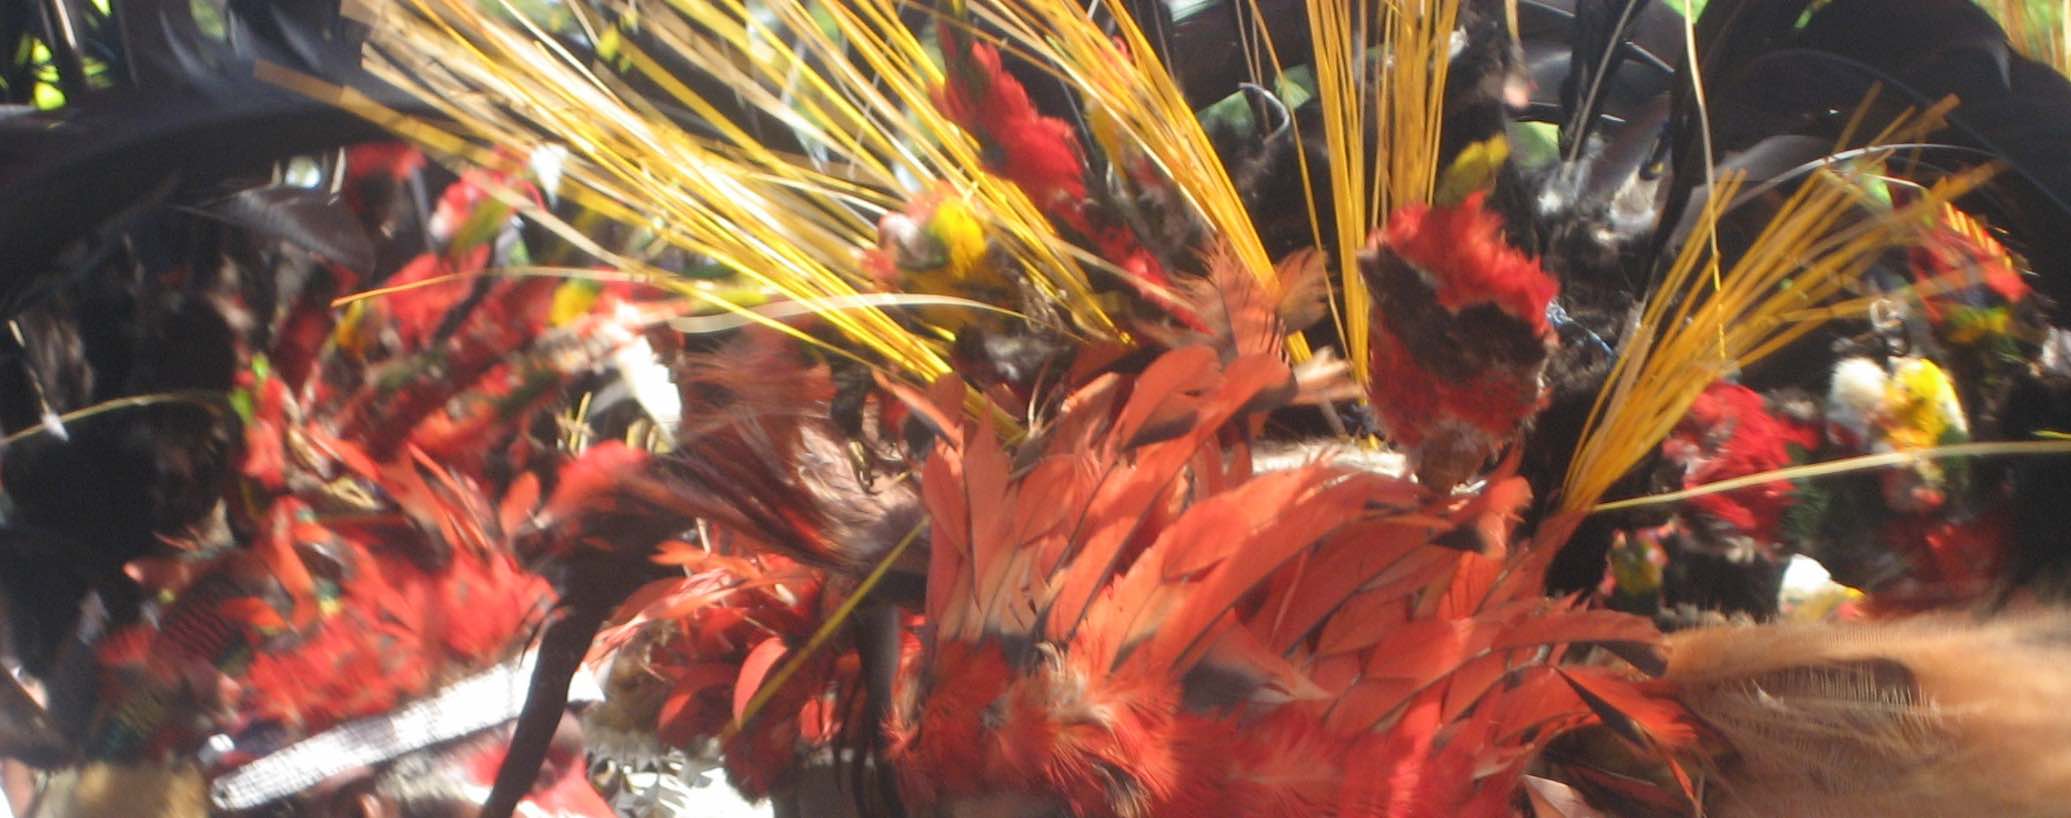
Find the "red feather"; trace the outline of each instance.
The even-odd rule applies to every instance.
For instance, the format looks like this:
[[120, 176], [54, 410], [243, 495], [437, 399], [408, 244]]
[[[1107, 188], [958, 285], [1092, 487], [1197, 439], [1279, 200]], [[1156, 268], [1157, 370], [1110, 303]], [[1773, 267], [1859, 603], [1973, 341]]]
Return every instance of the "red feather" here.
[[1391, 214], [1382, 233], [1383, 244], [1422, 273], [1433, 286], [1439, 303], [1454, 314], [1478, 304], [1492, 304], [1544, 337], [1550, 331], [1546, 307], [1558, 294], [1558, 283], [1534, 260], [1509, 245], [1503, 238], [1500, 217], [1485, 208], [1486, 192], [1475, 192], [1457, 205], [1446, 207], [1406, 206]]
[[732, 713], [735, 720], [741, 719], [749, 702], [760, 690], [764, 683], [764, 678], [789, 651], [782, 639], [771, 638], [763, 641], [750, 651], [740, 666], [734, 688]]

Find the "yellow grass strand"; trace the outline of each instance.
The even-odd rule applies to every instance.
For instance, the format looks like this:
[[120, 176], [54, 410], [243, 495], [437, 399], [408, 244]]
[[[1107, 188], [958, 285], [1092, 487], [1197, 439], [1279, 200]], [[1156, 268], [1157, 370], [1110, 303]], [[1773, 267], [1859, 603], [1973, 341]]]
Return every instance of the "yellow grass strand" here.
[[[1926, 223], [1924, 216], [1982, 182], [1995, 169], [1986, 167], [1953, 177], [1931, 188], [1922, 199], [1888, 214], [1865, 215], [1859, 184], [1827, 168], [1817, 171], [1795, 191], [1715, 285], [1702, 272], [1714, 261], [1709, 242], [1693, 239], [1684, 244], [1663, 283], [1645, 305], [1638, 328], [1626, 344], [1594, 406], [1564, 486], [1560, 510], [1574, 512], [1592, 508], [1614, 482], [1664, 439], [1709, 384], [1765, 357], [1840, 313], [1834, 305], [1862, 306], [1864, 300], [1838, 300], [1882, 250], [1908, 243]], [[1730, 200], [1741, 179], [1722, 179], [1716, 197]]]
[[2052, 67], [2061, 73], [2071, 74], [2071, 0], [1980, 0], [1980, 4], [1995, 17], [2006, 30], [2010, 41], [2023, 55]]
[[[1355, 377], [1363, 384], [1369, 381], [1368, 333], [1374, 310], [1372, 296], [1358, 266], [1357, 255], [1385, 216], [1403, 205], [1428, 203], [1434, 192], [1440, 169], [1440, 142], [1451, 41], [1459, 10], [1458, 0], [1415, 0], [1406, 3], [1377, 0], [1309, 0], [1307, 7], [1315, 58], [1313, 62], [1330, 168], [1334, 223], [1328, 227], [1335, 238], [1344, 291], [1339, 327]], [[1368, 136], [1377, 140], [1384, 150], [1369, 159]], [[1379, 52], [1368, 55], [1375, 33], [1379, 34]]]
[[[1339, 314], [1340, 328], [1355, 378], [1363, 384], [1368, 381], [1367, 324], [1372, 299], [1356, 261], [1372, 227], [1369, 211], [1366, 139], [1366, 25], [1380, 4], [1371, 0], [1309, 0], [1308, 13], [1314, 54], [1313, 71], [1322, 114], [1330, 175], [1328, 195], [1334, 204], [1334, 224], [1317, 226], [1332, 231], [1337, 247], [1337, 265], [1342, 275], [1344, 304]], [[1310, 206], [1312, 218], [1318, 208]], [[1377, 162], [1374, 173], [1382, 172]]]
[[[55, 419], [59, 427], [111, 412], [164, 404], [182, 403], [215, 409], [228, 407], [228, 397], [225, 393], [206, 390], [184, 390], [180, 391], [127, 396], [108, 400], [56, 415]], [[50, 425], [39, 424], [25, 427], [0, 438], [0, 446], [10, 446], [28, 439], [54, 432]]]
[[723, 742], [729, 739], [750, 723], [774, 695], [822, 648], [849, 622], [856, 610], [925, 530], [927, 523], [923, 522], [910, 530], [893, 548], [889, 550], [815, 631], [804, 645], [792, 651], [783, 664], [765, 680], [742, 709], [738, 717], [727, 725], [719, 738]]
[[[970, 0], [962, 5], [971, 18], [1000, 30], [1006, 41], [1047, 66], [1079, 94], [1096, 136], [1111, 162], [1124, 163], [1140, 159], [1149, 163], [1170, 181], [1181, 199], [1255, 277], [1270, 285], [1276, 280], [1275, 270], [1234, 182], [1174, 78], [1158, 58], [1140, 25], [1125, 12], [1112, 8], [1116, 31], [1112, 35], [1092, 17], [1086, 4], [1039, 0]], [[1297, 361], [1310, 354], [1305, 338], [1290, 337], [1289, 349]]]
[[1676, 491], [1600, 503], [1589, 509], [1593, 513], [1683, 502], [1695, 498], [1757, 486], [1779, 480], [1806, 480], [1848, 473], [1881, 469], [1939, 460], [1982, 457], [2037, 456], [2071, 454], [2071, 441], [2059, 440], [2005, 441], [1955, 444], [1908, 451], [1871, 454], [1751, 474]]
[[[365, 11], [372, 32], [369, 65], [375, 75], [416, 94], [452, 123], [438, 125], [397, 114], [341, 89], [307, 89], [336, 99], [450, 160], [479, 162], [552, 144], [569, 149], [562, 195], [609, 218], [628, 223], [660, 243], [710, 259], [740, 277], [742, 287], [805, 303], [853, 303], [873, 287], [860, 273], [860, 256], [876, 244], [875, 219], [932, 187], [946, 187], [970, 202], [1039, 292], [1062, 304], [1078, 331], [1114, 331], [1090, 292], [1088, 256], [1055, 235], [1038, 209], [1018, 189], [985, 173], [975, 145], [934, 108], [930, 95], [941, 79], [918, 37], [899, 23], [896, 0], [867, 0], [810, 8], [805, 0], [670, 0], [665, 5], [637, 4], [645, 46], [621, 37], [615, 53], [627, 65], [625, 77], [568, 53], [509, 5], [499, 9], [466, 0], [414, 0]], [[830, 311], [820, 319], [893, 369], [919, 381], [947, 372], [936, 332], [913, 333], [879, 308]], [[726, 117], [718, 100], [707, 99], [647, 50], [660, 46], [821, 150], [817, 158], [780, 153]], [[630, 272], [668, 278], [664, 270], [589, 243], [583, 249]], [[713, 130], [708, 134], [684, 131], [659, 111], [658, 101], [677, 106]], [[633, 76], [649, 82], [662, 98], [649, 100], [631, 89]], [[635, 3], [606, 1], [601, 7], [631, 13]]]

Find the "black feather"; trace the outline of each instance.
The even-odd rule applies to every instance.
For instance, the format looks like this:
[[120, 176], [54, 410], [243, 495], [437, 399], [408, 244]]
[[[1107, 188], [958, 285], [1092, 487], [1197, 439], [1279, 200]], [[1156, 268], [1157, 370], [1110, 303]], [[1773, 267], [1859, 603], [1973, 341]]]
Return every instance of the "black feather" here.
[[361, 49], [367, 32], [363, 24], [342, 15], [339, 0], [227, 0], [228, 18], [233, 27], [232, 38], [250, 57], [279, 63], [307, 73], [342, 78], [357, 73]]
[[339, 109], [250, 80], [217, 86], [214, 93], [141, 94], [101, 100], [102, 106], [72, 113], [61, 121], [9, 122], [0, 133], [0, 270], [11, 278], [0, 282], [0, 294], [15, 300], [27, 287], [27, 278], [52, 270], [59, 255], [72, 244], [120, 223], [139, 206], [182, 189], [207, 189], [223, 178], [265, 173], [274, 160], [387, 136], [379, 127]]
[[1560, 148], [1564, 160], [1574, 162], [1585, 148], [1613, 78], [1629, 53], [1626, 44], [1639, 20], [1651, 4], [1646, 0], [1577, 0], [1568, 72], [1561, 87], [1561, 105], [1567, 116], [1560, 130]]
[[[1785, 41], [1812, 0], [1711, 0], [1694, 23], [1694, 47], [1702, 62], [1692, 66], [1687, 59], [1680, 60], [1671, 93], [1670, 136], [1666, 151], [1675, 176], [1669, 182], [1660, 216], [1664, 224], [1679, 222], [1694, 189], [1705, 177], [1703, 166], [1712, 158], [1706, 156], [1706, 123], [1732, 119], [1729, 110], [1714, 101], [1714, 113], [1708, 117], [1700, 112], [1695, 91], [1699, 79], [1709, 92], [1728, 87], [1728, 80], [1744, 63]], [[1657, 231], [1649, 257], [1660, 258], [1669, 238], [1667, 231]]]
[[[1305, 1], [1299, 0], [1214, 0], [1210, 2], [1186, 4], [1182, 10], [1169, 10], [1170, 20], [1159, 25], [1169, 27], [1166, 63], [1192, 107], [1199, 109], [1237, 93], [1241, 84], [1261, 81], [1252, 74], [1246, 55], [1257, 57], [1266, 71], [1270, 71], [1269, 50], [1286, 69], [1305, 64], [1314, 58]], [[1139, 0], [1135, 5], [1169, 6], [1164, 0], [1148, 4]]]
[[10, 674], [0, 673], [0, 758], [15, 758], [35, 767], [48, 768], [55, 766], [70, 755], [69, 743], [61, 733], [52, 718]]
[[323, 191], [279, 185], [241, 191], [200, 209], [204, 213], [247, 231], [255, 237], [294, 244], [356, 271], [371, 271], [376, 261], [375, 247], [365, 228], [335, 196]]
[[[2008, 589], [2031, 588], [2056, 601], [2071, 597], [2071, 530], [2062, 525], [2062, 510], [2071, 504], [2071, 459], [2056, 457], [2022, 458], [2008, 469], [2013, 521], [2012, 540], [2009, 544]], [[2071, 432], [2071, 377], [2057, 371], [2017, 378], [2000, 413], [2000, 432], [2012, 440], [2033, 439], [2038, 432]]]

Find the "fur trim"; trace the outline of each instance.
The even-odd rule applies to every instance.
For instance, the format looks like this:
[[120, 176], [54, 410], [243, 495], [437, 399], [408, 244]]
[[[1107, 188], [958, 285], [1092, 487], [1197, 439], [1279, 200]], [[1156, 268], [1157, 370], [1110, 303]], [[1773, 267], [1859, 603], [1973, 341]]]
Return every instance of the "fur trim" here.
[[97, 763], [63, 771], [54, 775], [44, 789], [46, 801], [35, 810], [31, 818], [208, 818], [209, 813], [205, 782], [201, 771], [194, 766], [124, 765]]

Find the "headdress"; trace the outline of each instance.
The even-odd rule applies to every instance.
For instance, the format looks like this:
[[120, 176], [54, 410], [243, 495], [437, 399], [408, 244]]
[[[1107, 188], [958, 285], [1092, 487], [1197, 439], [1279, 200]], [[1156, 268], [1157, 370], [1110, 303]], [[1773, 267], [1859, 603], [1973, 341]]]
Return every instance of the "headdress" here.
[[[238, 492], [224, 495], [237, 552], [208, 552], [195, 579], [155, 562], [175, 600], [103, 653], [116, 679], [97, 734], [124, 752], [192, 752], [225, 735], [213, 763], [292, 788], [264, 764], [363, 739], [363, 716], [479, 672], [532, 614], [513, 554], [553, 570], [568, 608], [533, 675], [549, 693], [597, 631], [660, 690], [645, 720], [682, 750], [718, 747], [743, 791], [780, 798], [832, 774], [876, 812], [1170, 816], [1836, 815], [1859, 803], [1890, 814], [2049, 814], [2068, 789], [2032, 753], [2069, 733], [2063, 707], [2031, 706], [2002, 721], [1983, 702], [2064, 702], [2064, 686], [1999, 669], [2052, 664], [2062, 617], [1664, 632], [1731, 616], [1774, 617], [1786, 561], [1814, 555], [1866, 600], [1825, 611], [1873, 617], [2016, 589], [2060, 540], [2033, 509], [2061, 500], [2064, 442], [2032, 439], [2071, 420], [2071, 385], [2045, 300], [2065, 290], [2071, 85], [2040, 37], [2015, 39], [1972, 0], [1710, 0], [1701, 11], [1636, 0], [1080, 3], [1057, 0], [697, 0], [510, 4], [357, 2], [324, 24], [247, 11], [289, 48], [256, 76], [410, 138], [472, 186], [413, 207], [436, 250], [376, 264], [397, 285], [270, 354], [280, 375], [251, 376]], [[532, 701], [488, 804], [498, 818], [531, 779], [553, 697]], [[302, 697], [287, 679], [389, 679]], [[1838, 785], [1848, 767], [1888, 771], [1889, 791]], [[594, 411], [617, 393], [651, 418], [627, 425]], [[1980, 765], [2016, 771], [2024, 786], [1978, 787]], [[378, 160], [369, 165], [422, 184], [423, 170]]]

